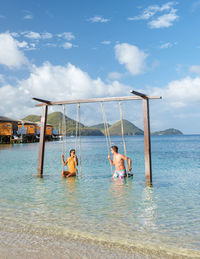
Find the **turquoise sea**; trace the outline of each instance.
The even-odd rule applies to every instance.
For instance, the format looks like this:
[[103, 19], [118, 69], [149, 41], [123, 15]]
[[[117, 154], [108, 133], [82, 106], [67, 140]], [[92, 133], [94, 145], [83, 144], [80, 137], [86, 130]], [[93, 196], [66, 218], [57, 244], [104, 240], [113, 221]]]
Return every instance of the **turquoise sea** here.
[[[5, 258], [120, 258], [200, 258], [200, 135], [183, 135], [179, 136], [152, 136], [152, 153], [153, 187], [145, 187], [144, 152], [143, 136], [126, 137], [128, 156], [133, 160], [133, 178], [122, 180], [112, 180], [110, 168], [108, 161], [105, 137], [82, 137], [82, 173], [77, 178], [63, 179], [61, 175], [62, 164], [61, 166], [62, 141], [46, 142], [44, 171], [44, 175], [42, 179], [36, 177], [38, 152], [38, 143], [28, 144], [0, 145], [0, 254]], [[119, 145], [119, 152], [123, 152], [123, 145], [121, 137], [111, 137], [112, 144]], [[67, 138], [67, 150], [74, 147], [75, 138]]]

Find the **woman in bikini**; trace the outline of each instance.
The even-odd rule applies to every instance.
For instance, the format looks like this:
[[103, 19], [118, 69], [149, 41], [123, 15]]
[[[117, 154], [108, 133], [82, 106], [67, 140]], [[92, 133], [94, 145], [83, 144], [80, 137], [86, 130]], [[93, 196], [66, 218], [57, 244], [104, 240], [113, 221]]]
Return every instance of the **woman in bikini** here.
[[64, 166], [67, 166], [68, 164], [68, 171], [66, 171], [62, 170], [62, 175], [63, 177], [67, 177], [67, 178], [72, 176], [76, 176], [77, 173], [78, 159], [76, 155], [75, 149], [71, 149], [70, 151], [70, 155], [66, 160], [65, 162], [64, 160], [64, 156], [62, 153], [62, 162]]

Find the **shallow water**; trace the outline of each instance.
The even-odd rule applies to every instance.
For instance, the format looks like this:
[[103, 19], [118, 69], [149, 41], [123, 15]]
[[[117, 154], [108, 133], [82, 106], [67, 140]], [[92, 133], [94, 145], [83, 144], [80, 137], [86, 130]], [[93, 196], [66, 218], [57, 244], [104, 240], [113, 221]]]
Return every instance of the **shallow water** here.
[[[129, 251], [145, 251], [149, 254], [172, 256], [186, 256], [200, 258], [200, 136], [152, 136], [152, 153], [153, 187], [145, 187], [144, 162], [144, 150], [143, 137], [126, 137], [128, 154], [133, 159], [133, 178], [122, 180], [113, 180], [107, 158], [107, 149], [105, 139], [101, 137], [82, 137], [82, 171], [77, 178], [61, 179], [61, 162], [62, 142], [46, 142], [44, 178], [40, 179], [35, 176], [37, 168], [38, 144], [0, 145], [0, 230], [4, 236], [4, 240], [12, 240], [10, 233], [20, 233], [24, 235], [36, 235], [53, 237], [55, 242], [61, 237], [74, 240], [82, 240], [98, 244], [102, 243], [108, 248], [113, 246], [124, 248]], [[121, 137], [112, 137], [112, 144], [118, 145], [123, 153]], [[67, 143], [67, 149], [74, 146], [74, 138], [68, 138]]]

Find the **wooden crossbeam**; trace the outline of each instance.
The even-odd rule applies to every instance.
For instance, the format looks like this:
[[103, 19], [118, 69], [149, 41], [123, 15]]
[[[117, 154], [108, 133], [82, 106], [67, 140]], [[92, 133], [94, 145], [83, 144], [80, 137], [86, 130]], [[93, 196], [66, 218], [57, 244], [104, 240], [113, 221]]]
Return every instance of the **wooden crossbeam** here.
[[41, 99], [39, 98], [34, 98], [36, 97], [32, 98], [32, 99], [42, 103], [48, 104], [52, 103], [48, 100]]
[[[35, 98], [31, 98], [37, 101], [43, 102], [35, 105], [36, 107], [41, 106], [45, 104], [52, 105], [59, 105], [70, 104], [87, 103], [103, 102], [120, 101], [126, 101], [137, 100], [141, 100], [144, 96], [125, 96], [123, 97], [112, 97], [102, 98], [84, 99], [73, 100], [63, 101], [57, 101], [53, 102], [51, 101], [47, 101], [45, 102], [44, 100], [40, 101], [42, 99]], [[145, 95], [145, 98], [152, 99], [160, 99], [163, 97], [159, 96], [147, 96]]]
[[148, 95], [135, 91], [136, 90], [131, 90], [130, 93], [134, 94], [143, 98], [150, 98], [146, 96]]

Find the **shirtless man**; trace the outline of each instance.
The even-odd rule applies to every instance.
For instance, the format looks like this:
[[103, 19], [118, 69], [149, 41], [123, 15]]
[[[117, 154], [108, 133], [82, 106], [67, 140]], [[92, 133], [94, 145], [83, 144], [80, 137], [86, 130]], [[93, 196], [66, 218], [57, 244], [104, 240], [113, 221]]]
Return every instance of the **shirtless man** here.
[[62, 170], [62, 175], [63, 177], [67, 177], [67, 178], [72, 176], [76, 176], [77, 169], [78, 163], [78, 159], [76, 155], [75, 149], [71, 149], [70, 152], [70, 157], [67, 158], [65, 162], [64, 160], [64, 156], [62, 153], [62, 162], [64, 166], [68, 165], [68, 171], [66, 171]]
[[132, 162], [131, 159], [119, 153], [118, 152], [118, 147], [116, 146], [112, 146], [111, 148], [111, 152], [113, 156], [113, 160], [111, 160], [111, 156], [109, 155], [108, 154], [108, 158], [111, 164], [115, 166], [115, 171], [113, 175], [113, 178], [123, 178], [127, 176], [126, 169], [124, 164], [124, 160], [126, 160], [128, 161], [129, 173], [131, 170], [131, 166]]

